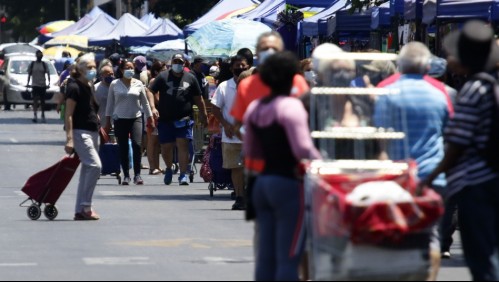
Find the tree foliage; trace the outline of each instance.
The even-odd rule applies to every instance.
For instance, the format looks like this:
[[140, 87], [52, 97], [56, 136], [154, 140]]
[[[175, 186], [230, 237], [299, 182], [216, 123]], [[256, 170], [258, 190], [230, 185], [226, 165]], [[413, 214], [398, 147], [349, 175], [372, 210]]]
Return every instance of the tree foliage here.
[[[53, 21], [65, 19], [65, 12], [64, 1], [60, 0], [21, 0], [2, 0], [2, 5], [4, 5], [8, 16], [8, 20], [3, 29], [6, 30], [12, 30], [12, 37], [17, 41], [22, 41], [31, 40], [39, 34], [36, 28], [43, 24]], [[70, 1], [70, 19], [77, 19], [76, 12], [76, 1]], [[81, 2], [82, 9], [86, 8], [87, 1], [83, 0]]]

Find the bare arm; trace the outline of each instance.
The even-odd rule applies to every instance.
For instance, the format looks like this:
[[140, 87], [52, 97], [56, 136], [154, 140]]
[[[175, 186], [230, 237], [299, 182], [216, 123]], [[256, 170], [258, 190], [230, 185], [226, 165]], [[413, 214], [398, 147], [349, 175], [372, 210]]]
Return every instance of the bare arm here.
[[462, 155], [464, 150], [461, 146], [449, 143], [446, 148], [445, 154], [444, 158], [434, 171], [428, 177], [428, 178], [422, 181], [417, 192], [420, 193], [423, 187], [430, 187], [434, 180], [442, 173], [448, 172], [451, 168], [455, 166], [459, 159]]
[[146, 93], [147, 99], [149, 103], [150, 109], [151, 107], [152, 114], [155, 120], [159, 118], [159, 113], [157, 109], [156, 108], [156, 101], [155, 96], [146, 86]]
[[74, 152], [73, 131], [73, 116], [76, 105], [76, 101], [72, 99], [67, 99], [66, 104], [65, 120], [66, 134], [67, 139], [65, 147], [65, 150], [67, 154], [71, 154]]
[[229, 138], [233, 138], [234, 134], [234, 129], [232, 125], [226, 120], [225, 120], [221, 111], [217, 106], [213, 105], [212, 108], [212, 113], [215, 117], [218, 121], [219, 120], [224, 128], [224, 131], [227, 137]]

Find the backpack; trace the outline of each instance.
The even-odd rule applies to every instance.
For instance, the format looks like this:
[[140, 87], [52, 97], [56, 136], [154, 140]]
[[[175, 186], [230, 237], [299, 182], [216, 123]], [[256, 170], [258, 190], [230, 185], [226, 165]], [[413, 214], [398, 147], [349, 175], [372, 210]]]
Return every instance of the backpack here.
[[493, 93], [495, 102], [495, 106], [493, 110], [493, 119], [490, 133], [488, 141], [485, 149], [480, 154], [486, 159], [487, 163], [494, 171], [499, 172], [499, 149], [495, 148], [499, 145], [499, 84], [497, 80], [491, 75], [487, 73], [479, 73], [474, 76], [476, 79], [490, 83], [493, 87]]

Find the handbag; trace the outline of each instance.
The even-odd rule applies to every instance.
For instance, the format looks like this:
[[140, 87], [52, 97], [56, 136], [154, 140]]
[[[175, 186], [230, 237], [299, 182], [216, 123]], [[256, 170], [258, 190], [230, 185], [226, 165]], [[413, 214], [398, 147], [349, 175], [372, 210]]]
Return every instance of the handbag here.
[[212, 114], [210, 114], [208, 118], [208, 131], [209, 133], [216, 134], [221, 133], [221, 125], [217, 118]]

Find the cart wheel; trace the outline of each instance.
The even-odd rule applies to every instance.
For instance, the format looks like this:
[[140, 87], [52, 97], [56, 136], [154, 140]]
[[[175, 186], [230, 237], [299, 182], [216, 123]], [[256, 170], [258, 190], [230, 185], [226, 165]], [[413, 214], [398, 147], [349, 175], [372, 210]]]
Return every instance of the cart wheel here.
[[191, 184], [192, 183], [194, 182], [194, 172], [190, 172], [189, 179]]
[[213, 183], [210, 183], [208, 188], [210, 192], [210, 197], [213, 197], [214, 196], [214, 192], [215, 186]]
[[236, 196], [235, 192], [231, 192], [231, 200], [236, 200]]
[[32, 204], [29, 208], [28, 206], [27, 213], [28, 217], [32, 220], [37, 220], [40, 218], [42, 211], [41, 213], [41, 208], [36, 204]]
[[58, 215], [58, 210], [55, 205], [46, 205], [45, 209], [44, 210], [44, 214], [46, 218], [50, 220], [54, 220]]

